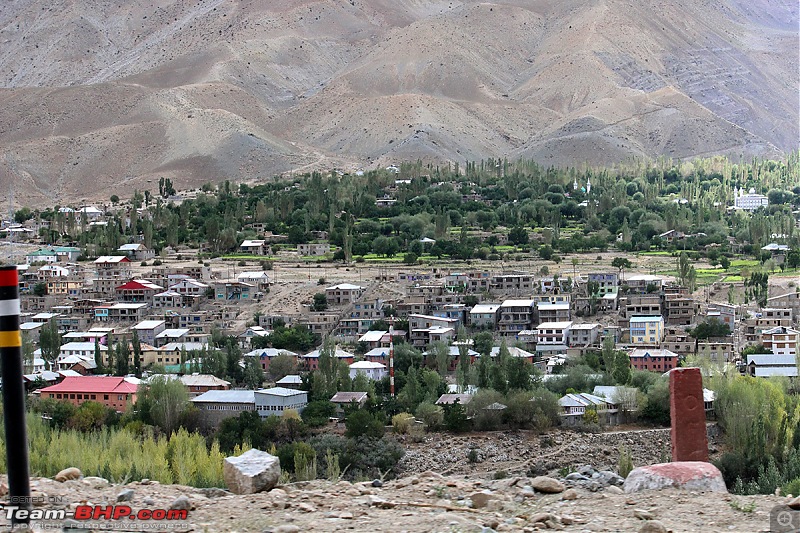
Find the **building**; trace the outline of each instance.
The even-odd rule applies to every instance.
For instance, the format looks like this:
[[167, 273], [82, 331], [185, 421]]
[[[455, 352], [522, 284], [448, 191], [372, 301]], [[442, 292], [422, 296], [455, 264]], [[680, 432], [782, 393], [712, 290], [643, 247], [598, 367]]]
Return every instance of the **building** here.
[[271, 255], [271, 248], [265, 240], [244, 240], [239, 247], [240, 252], [244, 254], [263, 256]]
[[298, 354], [284, 349], [266, 348], [253, 350], [243, 355], [246, 357], [258, 357], [260, 362], [261, 367], [265, 372], [269, 372], [270, 363], [273, 359], [281, 355], [289, 356], [297, 362]]
[[624, 281], [631, 293], [645, 294], [647, 293], [660, 291], [663, 288], [664, 280], [661, 276], [643, 274], [631, 275]]
[[230, 301], [243, 300], [252, 300], [255, 292], [257, 292], [252, 284], [240, 282], [235, 280], [221, 280], [214, 284], [216, 300]]
[[541, 302], [542, 301], [536, 303], [536, 309], [537, 317], [539, 322], [554, 322], [569, 321], [571, 318], [569, 303], [559, 303]]
[[169, 291], [176, 292], [183, 296], [196, 297], [202, 297], [206, 295], [209, 285], [190, 278], [185, 278], [176, 283], [171, 284], [169, 287]]
[[330, 400], [330, 402], [336, 405], [336, 410], [339, 415], [343, 414], [345, 409], [349, 407], [360, 408], [365, 404], [368, 398], [368, 392], [337, 392]]
[[297, 245], [297, 251], [299, 255], [304, 256], [323, 256], [330, 253], [330, 244], [326, 243], [302, 243]]
[[597, 342], [602, 332], [602, 325], [595, 323], [588, 323], [586, 324], [572, 324], [569, 330], [568, 346], [575, 347], [584, 347], [593, 344]]
[[[302, 356], [301, 358], [305, 369], [312, 371], [317, 369], [319, 365], [319, 360], [321, 349], [317, 349]], [[342, 361], [343, 361], [349, 365], [353, 363], [355, 358], [354, 354], [345, 351], [337, 347], [336, 347], [333, 356]]]
[[163, 320], [145, 320], [133, 326], [131, 329], [137, 332], [137, 334], [139, 341], [151, 345], [155, 345], [157, 335], [163, 332], [166, 328], [166, 322]]
[[489, 303], [487, 304], [477, 304], [471, 309], [468, 316], [469, 325], [475, 328], [495, 329], [497, 325], [501, 304], [495, 303]]
[[68, 402], [78, 406], [87, 401], [95, 401], [102, 404], [106, 407], [118, 411], [123, 411], [130, 405], [135, 403], [138, 385], [120, 377], [90, 376], [83, 376], [77, 377], [71, 376], [63, 379], [60, 383], [40, 390], [40, 398], [50, 398]]
[[184, 375], [179, 378], [187, 389], [190, 397], [195, 397], [212, 390], [230, 390], [230, 382], [223, 380], [212, 375], [196, 374]]
[[521, 331], [531, 329], [533, 323], [534, 307], [534, 300], [506, 300], [501, 304], [499, 314], [498, 328], [500, 335], [507, 336], [517, 336]]
[[254, 285], [257, 289], [262, 291], [270, 285], [271, 280], [267, 272], [262, 270], [263, 271], [246, 271], [237, 275], [237, 281], [248, 283]]
[[800, 331], [783, 326], [773, 328], [763, 331], [761, 335], [761, 342], [766, 349], [771, 351], [775, 355], [780, 356], [784, 355], [794, 357], [797, 355], [798, 342], [800, 342]]
[[490, 284], [491, 290], [512, 294], [529, 293], [533, 292], [534, 283], [534, 279], [533, 275], [525, 273], [504, 273], [492, 277]]
[[618, 290], [619, 281], [618, 274], [614, 273], [590, 273], [588, 276], [588, 282], [593, 282], [598, 284], [598, 289], [597, 296], [603, 296], [610, 293], [616, 293]]
[[667, 325], [688, 325], [692, 324], [700, 306], [695, 300], [686, 294], [665, 294], [663, 306]]
[[134, 261], [144, 261], [149, 260], [155, 257], [155, 252], [151, 250], [141, 243], [132, 243], [128, 244], [124, 244], [116, 250], [120, 252]]
[[123, 283], [131, 278], [131, 262], [129, 258], [125, 256], [101, 256], [94, 261], [94, 265], [96, 272], [96, 277], [92, 280], [91, 291], [99, 295], [106, 296], [114, 295], [116, 287]]
[[369, 351], [376, 348], [384, 348], [390, 346], [390, 336], [388, 331], [382, 330], [375, 330], [373, 331], [368, 331], [358, 339], [358, 343], [364, 343]]
[[734, 194], [735, 198], [734, 203], [734, 208], [750, 211], [754, 211], [762, 207], [768, 206], [769, 202], [767, 196], [756, 194], [754, 188], [752, 188], [745, 194], [743, 189], [738, 189], [734, 188]]
[[192, 404], [200, 411], [203, 422], [207, 427], [218, 427], [224, 419], [232, 417], [237, 417], [243, 412], [256, 410], [255, 401], [255, 391], [249, 390], [211, 390], [191, 399]]
[[81, 255], [81, 251], [79, 248], [66, 246], [56, 247], [55, 252], [58, 258], [59, 262], [76, 262]]
[[572, 321], [562, 321], [560, 322], [543, 322], [536, 328], [537, 344], [537, 350], [542, 346], [568, 346], [568, 343]]
[[798, 365], [796, 355], [780, 354], [782, 355], [770, 354], [749, 354], [747, 358], [746, 372], [750, 375], [756, 377], [764, 377], [783, 376], [796, 378], [798, 375]]
[[659, 345], [663, 339], [664, 333], [664, 317], [660, 316], [634, 316], [629, 319], [630, 328], [629, 333], [630, 343], [642, 345]]
[[148, 281], [140, 280], [132, 280], [115, 288], [116, 297], [119, 301], [126, 302], [141, 303], [139, 302], [151, 303], [155, 294], [162, 292], [164, 288]]
[[39, 263], [54, 263], [58, 262], [58, 257], [54, 250], [44, 249], [39, 249], [26, 255], [25, 259], [28, 264]]
[[366, 361], [359, 361], [349, 365], [349, 373], [351, 379], [355, 379], [359, 373], [364, 374], [369, 379], [377, 382], [387, 375], [386, 366], [382, 363]]
[[276, 386], [291, 389], [300, 390], [303, 382], [301, 376], [294, 374], [285, 376], [276, 382]]
[[255, 392], [255, 404], [256, 410], [262, 418], [269, 416], [282, 416], [285, 411], [291, 409], [301, 413], [307, 404], [307, 392], [299, 390], [280, 387], [274, 387], [269, 389], [262, 389]]
[[449, 342], [455, 338], [456, 330], [458, 323], [457, 319], [448, 318], [417, 314], [412, 314], [408, 316], [411, 343], [415, 346], [420, 347], [424, 347], [434, 342], [440, 341]]
[[344, 305], [352, 303], [359, 299], [364, 292], [365, 288], [358, 285], [345, 283], [326, 288], [325, 292], [327, 299], [328, 305]]
[[666, 349], [652, 349], [638, 348], [632, 350], [629, 354], [632, 368], [639, 370], [643, 370], [661, 372], [666, 372], [678, 366], [679, 358], [678, 354]]
[[609, 424], [617, 424], [616, 416], [618, 411], [617, 406], [604, 397], [597, 396], [587, 393], [575, 393], [573, 394], [568, 394], [559, 399], [558, 402], [561, 409], [562, 424], [567, 425], [575, 425], [581, 421], [588, 411], [594, 411], [597, 415], [598, 422]]

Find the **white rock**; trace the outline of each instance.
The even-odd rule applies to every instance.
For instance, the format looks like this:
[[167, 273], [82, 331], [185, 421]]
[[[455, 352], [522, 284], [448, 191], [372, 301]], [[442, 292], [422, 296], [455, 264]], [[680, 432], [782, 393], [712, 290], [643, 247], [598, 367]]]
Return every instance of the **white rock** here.
[[277, 485], [281, 472], [279, 458], [263, 451], [252, 449], [237, 457], [225, 458], [223, 472], [226, 484], [231, 491], [236, 494], [251, 494], [263, 491], [268, 491]]

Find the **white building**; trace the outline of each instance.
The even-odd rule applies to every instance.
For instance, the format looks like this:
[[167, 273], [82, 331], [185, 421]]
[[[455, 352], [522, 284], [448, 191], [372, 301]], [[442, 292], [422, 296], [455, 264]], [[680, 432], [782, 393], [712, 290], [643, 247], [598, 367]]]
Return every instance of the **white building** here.
[[766, 196], [755, 193], [755, 189], [751, 188], [746, 195], [742, 189], [736, 189], [735, 187], [734, 192], [735, 197], [734, 206], [735, 208], [749, 211], [753, 211], [759, 208], [768, 206], [768, 199]]
[[537, 336], [537, 347], [541, 345], [556, 345], [567, 346], [568, 342], [570, 329], [572, 325], [572, 321], [564, 321], [560, 322], [543, 322], [536, 328]]
[[349, 365], [350, 371], [350, 378], [353, 379], [360, 373], [364, 374], [368, 379], [376, 381], [381, 380], [387, 373], [386, 366], [380, 363], [367, 361], [360, 361]]
[[306, 391], [292, 389], [281, 387], [274, 387], [269, 389], [263, 389], [255, 391], [255, 404], [256, 410], [262, 418], [269, 416], [282, 416], [285, 410], [293, 409], [300, 413], [308, 403]]

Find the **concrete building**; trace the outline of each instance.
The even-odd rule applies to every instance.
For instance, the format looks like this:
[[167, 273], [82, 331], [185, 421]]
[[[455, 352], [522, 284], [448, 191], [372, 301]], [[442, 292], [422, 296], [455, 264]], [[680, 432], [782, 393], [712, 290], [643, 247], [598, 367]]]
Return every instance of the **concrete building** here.
[[487, 303], [485, 304], [477, 304], [469, 311], [469, 324], [473, 327], [477, 328], [496, 329], [501, 305], [497, 303]]
[[615, 293], [618, 291], [619, 279], [618, 274], [614, 273], [590, 273], [588, 276], [588, 282], [596, 282], [598, 285], [598, 296], [603, 296], [610, 293]]
[[652, 349], [638, 348], [632, 350], [629, 354], [632, 368], [639, 370], [643, 370], [661, 372], [666, 372], [678, 366], [679, 358], [678, 354], [666, 349]]
[[506, 300], [501, 304], [499, 313], [498, 330], [501, 336], [515, 336], [524, 330], [528, 330], [532, 328], [534, 317], [534, 300], [515, 300]]
[[660, 316], [635, 316], [631, 317], [629, 322], [630, 326], [629, 335], [631, 344], [655, 346], [659, 345], [663, 339], [664, 333], [664, 318]]
[[156, 345], [156, 336], [166, 329], [166, 322], [163, 320], [145, 320], [133, 326], [131, 329], [137, 332], [137, 334], [139, 341], [151, 345]]
[[204, 425], [211, 428], [218, 427], [224, 419], [238, 416], [243, 412], [256, 410], [255, 399], [255, 391], [249, 390], [210, 390], [190, 400], [200, 412]]
[[307, 392], [298, 390], [280, 387], [267, 388], [255, 391], [255, 404], [256, 410], [263, 419], [269, 416], [282, 416], [285, 411], [291, 409], [301, 413], [307, 404]]
[[328, 305], [346, 305], [354, 302], [359, 299], [364, 292], [365, 288], [361, 286], [347, 283], [336, 285], [325, 289]]
[[537, 351], [540, 346], [550, 345], [551, 346], [568, 346], [568, 342], [572, 321], [562, 321], [560, 322], [543, 322], [536, 328], [537, 336]]
[[77, 407], [88, 400], [100, 403], [106, 407], [118, 411], [123, 411], [130, 405], [135, 403], [138, 385], [129, 381], [123, 377], [87, 376], [73, 377], [64, 377], [60, 383], [40, 390], [40, 398], [50, 398], [71, 403]]
[[385, 365], [377, 362], [363, 361], [355, 362], [349, 365], [350, 370], [349, 372], [351, 380], [355, 378], [359, 373], [361, 373], [371, 380], [376, 381], [383, 379], [383, 377], [387, 375], [387, 370]]

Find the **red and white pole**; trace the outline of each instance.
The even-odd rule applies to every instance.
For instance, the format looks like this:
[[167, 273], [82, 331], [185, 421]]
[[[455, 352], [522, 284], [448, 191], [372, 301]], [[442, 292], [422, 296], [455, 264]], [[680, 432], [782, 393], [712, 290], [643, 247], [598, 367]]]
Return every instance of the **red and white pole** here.
[[393, 398], [395, 395], [394, 367], [394, 347], [393, 340], [394, 332], [393, 325], [394, 321], [393, 318], [390, 322], [390, 327], [389, 331], [390, 337], [389, 362], [390, 389], [390, 394]]

